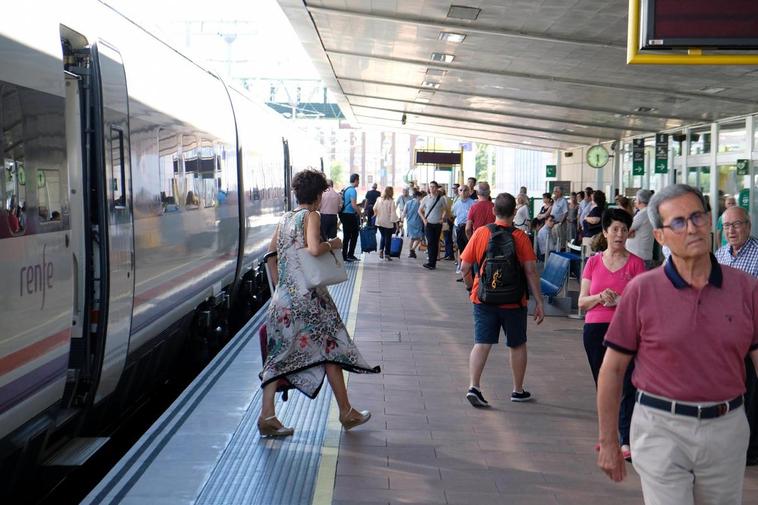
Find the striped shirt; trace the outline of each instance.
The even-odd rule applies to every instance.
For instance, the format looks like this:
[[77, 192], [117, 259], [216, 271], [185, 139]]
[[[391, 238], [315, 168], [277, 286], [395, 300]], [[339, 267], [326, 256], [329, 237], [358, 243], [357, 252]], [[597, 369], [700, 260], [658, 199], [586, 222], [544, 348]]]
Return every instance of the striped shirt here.
[[743, 271], [754, 277], [758, 277], [758, 240], [750, 236], [743, 246], [738, 251], [736, 257], [732, 255], [732, 247], [728, 244], [718, 249], [715, 254], [717, 261], [721, 264], [729, 266]]

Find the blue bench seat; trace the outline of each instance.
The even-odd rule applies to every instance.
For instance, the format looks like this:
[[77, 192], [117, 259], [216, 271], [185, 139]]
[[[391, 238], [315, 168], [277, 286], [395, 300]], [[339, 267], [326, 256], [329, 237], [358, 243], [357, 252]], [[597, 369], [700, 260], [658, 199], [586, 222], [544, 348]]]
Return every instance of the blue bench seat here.
[[558, 295], [567, 281], [570, 267], [570, 259], [558, 253], [551, 253], [548, 258], [545, 265], [544, 270], [540, 279], [540, 286], [543, 295], [551, 298]]

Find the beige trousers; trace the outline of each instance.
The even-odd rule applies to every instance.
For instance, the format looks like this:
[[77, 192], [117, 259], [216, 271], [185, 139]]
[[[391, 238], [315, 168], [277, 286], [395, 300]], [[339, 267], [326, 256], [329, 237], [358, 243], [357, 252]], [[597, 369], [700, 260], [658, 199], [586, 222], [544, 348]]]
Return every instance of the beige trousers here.
[[645, 505], [741, 505], [749, 430], [743, 406], [718, 418], [705, 420], [673, 414], [636, 403], [631, 423], [631, 448], [633, 465], [640, 476]]

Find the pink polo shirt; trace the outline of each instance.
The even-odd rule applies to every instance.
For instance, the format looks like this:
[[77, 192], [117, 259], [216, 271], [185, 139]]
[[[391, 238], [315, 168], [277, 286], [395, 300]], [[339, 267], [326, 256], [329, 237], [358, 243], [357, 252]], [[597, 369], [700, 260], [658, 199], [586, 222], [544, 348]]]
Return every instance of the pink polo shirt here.
[[331, 188], [330, 188], [322, 194], [322, 198], [319, 211], [320, 210], [321, 214], [325, 214], [329, 215], [333, 214], [336, 215], [339, 209], [339, 205], [341, 198], [340, 194], [336, 192]]
[[[635, 255], [630, 253], [624, 266], [614, 272], [612, 272], [604, 265], [602, 252], [588, 258], [582, 277], [590, 281], [590, 295], [596, 295], [609, 288], [617, 293], [622, 294], [626, 286], [635, 276], [645, 271], [645, 265], [643, 260]], [[585, 314], [585, 323], [609, 323], [612, 319], [617, 306], [609, 307], [597, 304]]]
[[745, 392], [745, 372], [744, 359], [751, 349], [758, 349], [758, 281], [744, 273], [730, 267], [719, 265], [712, 255], [712, 271], [708, 284], [701, 290], [694, 289], [683, 280], [670, 259], [664, 266], [637, 276], [627, 286], [605, 337], [605, 345], [618, 351], [634, 355], [635, 365], [632, 381], [637, 388], [649, 393], [678, 401], [695, 402], [716, 402], [730, 400]]

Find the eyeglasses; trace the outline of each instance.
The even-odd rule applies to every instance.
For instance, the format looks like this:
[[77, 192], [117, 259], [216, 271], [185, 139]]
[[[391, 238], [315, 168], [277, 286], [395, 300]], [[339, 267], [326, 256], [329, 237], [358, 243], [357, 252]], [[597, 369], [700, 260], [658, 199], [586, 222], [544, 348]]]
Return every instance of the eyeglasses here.
[[693, 225], [699, 228], [703, 226], [707, 223], [708, 214], [701, 211], [697, 211], [689, 216], [688, 218], [680, 217], [672, 219], [669, 225], [664, 225], [660, 228], [669, 228], [676, 233], [680, 233], [687, 229], [688, 222], [691, 221]]
[[739, 221], [731, 222], [724, 222], [723, 225], [724, 230], [727, 230], [733, 228], [736, 230], [740, 229], [748, 223], [748, 221], [744, 221], [738, 220]]

